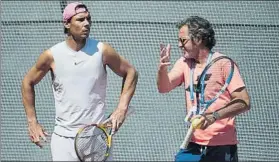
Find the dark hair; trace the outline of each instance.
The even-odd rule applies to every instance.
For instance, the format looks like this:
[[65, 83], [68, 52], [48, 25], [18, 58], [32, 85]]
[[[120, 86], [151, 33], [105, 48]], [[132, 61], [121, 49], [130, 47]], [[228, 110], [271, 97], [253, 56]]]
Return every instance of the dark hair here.
[[201, 39], [203, 44], [210, 50], [215, 46], [216, 42], [215, 37], [215, 33], [212, 26], [209, 21], [205, 19], [198, 16], [191, 16], [185, 20], [183, 20], [177, 24], [178, 29], [180, 29], [184, 26], [186, 25], [188, 27], [189, 31], [189, 35], [191, 39], [192, 40], [196, 39], [199, 40]]
[[[85, 9], [88, 13], [88, 9], [87, 6], [83, 4], [80, 4], [76, 6], [75, 9], [76, 10], [80, 8], [85, 8]], [[64, 34], [68, 34], [68, 29], [64, 27]], [[71, 20], [73, 16], [71, 18], [67, 20], [67, 22], [68, 24]]]

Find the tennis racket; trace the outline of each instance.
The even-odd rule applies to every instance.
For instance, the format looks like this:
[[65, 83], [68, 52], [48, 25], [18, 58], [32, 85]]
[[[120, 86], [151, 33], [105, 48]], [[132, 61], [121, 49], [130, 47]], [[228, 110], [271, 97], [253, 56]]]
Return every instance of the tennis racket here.
[[[199, 77], [196, 89], [197, 89], [196, 96], [198, 108], [198, 110], [197, 114], [203, 115], [209, 106], [219, 98], [221, 94], [223, 94], [226, 90], [233, 76], [235, 63], [232, 59], [226, 56], [219, 56], [211, 61], [205, 68]], [[192, 135], [195, 129], [194, 128], [192, 123], [189, 128], [183, 142], [180, 147], [182, 149], [186, 149], [190, 141], [191, 141]], [[210, 90], [213, 87], [218, 87], [219, 91], [218, 92]], [[215, 81], [222, 76], [222, 82], [218, 81]], [[197, 123], [194, 124], [198, 125]]]
[[[112, 132], [111, 124], [107, 123], [109, 124], [90, 124], [83, 127], [78, 130], [78, 132], [75, 137], [74, 145], [77, 156], [81, 162], [86, 161], [105, 161], [109, 156], [110, 150], [112, 143], [112, 139], [111, 130]], [[126, 114], [126, 117], [130, 116], [135, 111], [133, 107], [129, 106], [128, 111]]]

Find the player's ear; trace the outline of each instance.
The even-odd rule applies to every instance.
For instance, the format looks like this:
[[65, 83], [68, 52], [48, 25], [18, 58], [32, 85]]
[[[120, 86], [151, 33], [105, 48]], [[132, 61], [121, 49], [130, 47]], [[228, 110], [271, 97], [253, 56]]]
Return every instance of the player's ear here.
[[68, 30], [70, 27], [70, 21], [64, 21], [63, 23], [65, 28]]
[[202, 44], [202, 39], [198, 37], [196, 38], [194, 38], [194, 43], [198, 46]]

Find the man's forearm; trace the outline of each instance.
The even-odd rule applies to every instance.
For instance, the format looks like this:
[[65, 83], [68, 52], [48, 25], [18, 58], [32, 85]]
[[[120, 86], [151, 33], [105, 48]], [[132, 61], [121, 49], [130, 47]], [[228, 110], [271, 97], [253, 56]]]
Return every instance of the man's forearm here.
[[161, 93], [165, 93], [170, 91], [171, 84], [168, 76], [168, 72], [166, 68], [162, 68], [164, 69], [159, 69], [157, 75], [157, 87], [159, 92]]
[[233, 100], [224, 107], [219, 110], [216, 111], [218, 112], [220, 117], [219, 119], [229, 118], [230, 117], [234, 117], [249, 110], [250, 109], [250, 105], [247, 104], [244, 100], [240, 99], [235, 99]]
[[22, 95], [23, 103], [27, 119], [28, 123], [33, 122], [37, 122], [36, 114], [35, 109], [35, 95], [34, 86], [30, 85], [31, 84], [25, 83], [23, 81], [22, 86]]
[[138, 79], [138, 75], [137, 71], [133, 70], [130, 70], [124, 78], [123, 76], [122, 89], [122, 90], [118, 107], [122, 109], [127, 109], [130, 102], [134, 94], [136, 87]]

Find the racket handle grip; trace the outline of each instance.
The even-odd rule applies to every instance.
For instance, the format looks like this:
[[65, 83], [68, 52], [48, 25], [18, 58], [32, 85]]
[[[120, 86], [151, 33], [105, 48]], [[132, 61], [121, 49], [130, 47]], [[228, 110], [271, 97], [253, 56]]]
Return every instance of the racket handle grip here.
[[188, 130], [183, 142], [180, 147], [180, 149], [186, 149], [192, 137], [192, 136], [194, 129], [192, 125], [191, 125], [189, 129]]

